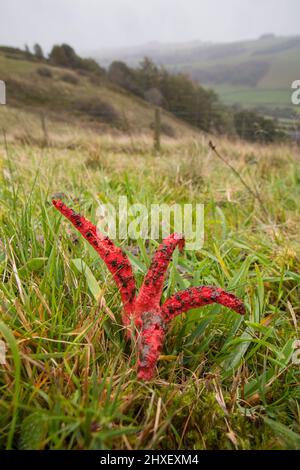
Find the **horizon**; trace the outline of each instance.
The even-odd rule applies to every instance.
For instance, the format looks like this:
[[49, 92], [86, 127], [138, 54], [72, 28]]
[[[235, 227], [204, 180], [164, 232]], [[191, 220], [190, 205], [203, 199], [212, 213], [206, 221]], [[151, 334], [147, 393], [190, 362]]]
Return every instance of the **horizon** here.
[[0, 43], [22, 48], [26, 44], [31, 48], [38, 42], [47, 54], [53, 45], [65, 43], [69, 44], [82, 55], [90, 51], [134, 48], [155, 43], [166, 45], [180, 44], [196, 42], [211, 43], [230, 43], [257, 39], [265, 34], [273, 34], [277, 36], [299, 36], [298, 18], [300, 15], [300, 6], [298, 0], [286, 0], [284, 5], [278, 0], [226, 0], [226, 9], [223, 2], [216, 0], [213, 5], [209, 0], [202, 0], [200, 5], [198, 0], [152, 0], [151, 4], [134, 0], [113, 0], [108, 4], [102, 0], [44, 0], [40, 0], [37, 5], [36, 0], [13, 0], [0, 4], [0, 18], [4, 19], [0, 32]]
[[[266, 32], [257, 37], [247, 37], [234, 41], [204, 41], [200, 39], [193, 39], [186, 41], [181, 41], [167, 42], [156, 40], [149, 41], [145, 43], [139, 43], [126, 46], [105, 47], [92, 50], [78, 50], [72, 43], [62, 42], [54, 42], [50, 48], [45, 53], [47, 56], [50, 52], [52, 47], [55, 45], [67, 44], [73, 48], [75, 52], [79, 52], [82, 56], [86, 56], [90, 54], [102, 52], [111, 52], [115, 51], [128, 50], [137, 50], [152, 46], [156, 46], [160, 45], [165, 47], [170, 45], [170, 47], [197, 44], [203, 44], [204, 46], [215, 45], [223, 45], [236, 43], [251, 42], [262, 40], [264, 36], [272, 36], [275, 38], [285, 38], [300, 37], [300, 33], [296, 34], [284, 35], [280, 35], [270, 32]], [[17, 48], [21, 50], [28, 46], [31, 52], [35, 44], [41, 44], [37, 39], [36, 43], [29, 44], [25, 42], [23, 45], [18, 46], [13, 44], [0, 42], [0, 47], [10, 47]]]
[[[166, 46], [177, 46], [197, 44], [203, 44], [204, 46], [213, 45], [223, 45], [237, 43], [249, 42], [261, 40], [265, 36], [272, 36], [279, 39], [281, 38], [286, 39], [294, 37], [300, 37], [300, 33], [290, 34], [277, 34], [270, 32], [266, 32], [256, 37], [245, 37], [238, 40], [229, 41], [225, 40], [221, 41], [205, 41], [198, 38], [193, 39], [186, 41], [177, 41], [171, 42], [155, 40], [149, 41], [145, 43], [139, 43], [126, 46], [106, 47], [101, 48], [96, 50], [96, 52], [102, 51], [112, 51], [121, 50], [136, 49], [159, 45]], [[89, 51], [90, 52], [95, 52], [95, 51]]]

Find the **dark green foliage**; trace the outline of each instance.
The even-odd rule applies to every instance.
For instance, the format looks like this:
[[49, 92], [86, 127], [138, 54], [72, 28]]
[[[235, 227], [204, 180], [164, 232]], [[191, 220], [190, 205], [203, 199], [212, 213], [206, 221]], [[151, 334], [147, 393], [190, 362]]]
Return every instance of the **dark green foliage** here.
[[97, 62], [90, 58], [84, 59], [78, 56], [72, 47], [66, 44], [60, 45], [54, 45], [49, 55], [49, 61], [54, 65], [76, 69], [83, 70], [101, 75], [105, 74], [105, 70], [97, 64]]
[[143, 91], [144, 92], [152, 88], [159, 88], [161, 84], [161, 76], [163, 71], [158, 68], [151, 59], [145, 57], [141, 62], [139, 67], [136, 72], [137, 79]]
[[24, 45], [25, 53], [25, 57], [29, 59], [31, 58], [33, 54], [32, 54], [28, 45], [26, 44]]
[[276, 128], [274, 121], [270, 119], [267, 119], [260, 115], [252, 111], [241, 111], [234, 114], [234, 123], [236, 131], [239, 137], [246, 140], [257, 142], [267, 143], [271, 143], [283, 138], [283, 135]]
[[80, 70], [84, 70], [88, 72], [93, 73], [100, 76], [105, 76], [106, 74], [106, 70], [99, 65], [94, 59], [90, 58], [81, 58], [80, 61], [78, 68]]
[[221, 106], [216, 95], [213, 91], [208, 91], [196, 84], [183, 74], [173, 75], [163, 70], [161, 81], [160, 88], [165, 101], [165, 106], [167, 110], [175, 114], [176, 116], [201, 129], [207, 131], [214, 129], [220, 130], [222, 126], [222, 118], [216, 109]]
[[120, 61], [113, 61], [108, 70], [108, 77], [110, 81], [119, 86], [131, 92], [140, 96], [143, 94], [142, 89], [139, 84], [136, 75], [135, 71], [129, 67], [124, 63]]
[[44, 55], [43, 51], [41, 47], [37, 42], [34, 46], [34, 54], [37, 59], [41, 61], [42, 60], [44, 60]]
[[66, 44], [62, 44], [61, 46], [57, 45], [53, 46], [53, 47], [49, 55], [49, 59], [52, 64], [62, 66], [73, 68], [77, 67], [79, 62], [78, 59], [79, 59], [74, 50], [72, 47]]

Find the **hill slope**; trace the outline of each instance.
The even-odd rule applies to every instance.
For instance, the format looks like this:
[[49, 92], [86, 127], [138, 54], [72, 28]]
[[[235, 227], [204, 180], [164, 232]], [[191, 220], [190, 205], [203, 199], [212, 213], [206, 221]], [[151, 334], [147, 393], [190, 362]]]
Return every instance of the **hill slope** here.
[[[41, 113], [55, 124], [75, 124], [101, 132], [113, 129], [135, 133], [150, 133], [153, 125], [154, 113], [153, 106], [129, 93], [121, 88], [111, 84], [105, 77], [99, 77], [92, 73], [51, 66], [44, 62], [39, 62], [25, 59], [23, 54], [9, 51], [5, 48], [0, 49], [0, 78], [6, 82], [7, 90], [7, 106], [0, 109], [0, 126], [8, 128], [13, 114], [15, 118], [23, 115], [40, 118]], [[173, 136], [193, 132], [189, 127], [165, 111], [162, 115], [162, 130]], [[16, 119], [12, 124], [16, 127]]]

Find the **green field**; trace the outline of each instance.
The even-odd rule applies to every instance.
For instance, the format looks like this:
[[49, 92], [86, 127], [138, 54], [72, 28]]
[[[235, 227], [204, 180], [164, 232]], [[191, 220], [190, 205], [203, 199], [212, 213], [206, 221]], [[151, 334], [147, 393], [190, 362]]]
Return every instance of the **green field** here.
[[223, 85], [214, 85], [213, 88], [217, 93], [226, 105], [244, 104], [242, 105], [247, 108], [263, 106], [271, 109], [278, 108], [290, 108], [296, 110], [296, 106], [292, 105], [291, 100], [292, 90], [289, 88], [285, 89], [268, 89], [247, 87], [243, 86]]
[[[300, 251], [299, 236], [300, 158], [299, 151], [289, 146], [265, 147], [217, 139], [219, 149], [247, 182], [258, 189], [264, 208], [251, 195], [232, 171], [210, 152], [206, 138], [164, 141], [160, 156], [153, 155], [151, 135], [102, 134], [79, 126], [74, 122], [63, 128], [49, 124], [50, 146], [42, 146], [41, 131], [38, 119], [23, 110], [21, 121], [15, 121], [17, 110], [0, 108], [1, 128], [5, 127], [6, 146], [2, 140], [0, 152], [0, 315], [0, 336], [7, 346], [6, 364], [0, 365], [0, 448], [24, 449], [299, 449], [299, 366], [296, 362], [294, 343], [299, 337]], [[170, 325], [165, 346], [153, 381], [144, 384], [136, 379], [136, 350], [125, 341], [120, 319], [121, 307], [118, 291], [104, 264], [93, 250], [53, 208], [51, 198], [58, 193], [71, 206], [95, 222], [99, 200], [116, 204], [120, 195], [126, 195], [132, 203], [205, 203], [205, 244], [202, 250], [175, 254], [165, 283], [164, 298], [185, 287], [209, 283], [224, 288], [244, 299], [247, 312], [243, 318], [221, 306], [208, 306], [179, 317]], [[157, 243], [129, 240], [122, 241], [122, 247], [130, 256], [139, 286]], [[25, 134], [22, 123], [28, 124]], [[24, 133], [28, 140], [19, 140]]]

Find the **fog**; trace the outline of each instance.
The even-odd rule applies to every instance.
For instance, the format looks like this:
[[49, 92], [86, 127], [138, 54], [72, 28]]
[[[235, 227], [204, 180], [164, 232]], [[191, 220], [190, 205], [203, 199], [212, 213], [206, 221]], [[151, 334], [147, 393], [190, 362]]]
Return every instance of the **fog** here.
[[138, 45], [156, 41], [167, 43], [197, 40], [220, 42], [226, 42], [258, 37], [264, 33], [274, 33], [278, 35], [300, 34], [299, 22], [300, 16], [300, 0], [210, 0], [43, 0], [0, 0], [0, 44], [23, 47], [25, 43], [31, 47], [36, 42], [40, 43], [45, 51], [49, 51], [53, 44], [65, 42], [75, 47], [78, 52], [83, 53], [99, 49]]

